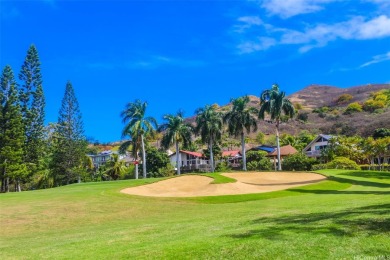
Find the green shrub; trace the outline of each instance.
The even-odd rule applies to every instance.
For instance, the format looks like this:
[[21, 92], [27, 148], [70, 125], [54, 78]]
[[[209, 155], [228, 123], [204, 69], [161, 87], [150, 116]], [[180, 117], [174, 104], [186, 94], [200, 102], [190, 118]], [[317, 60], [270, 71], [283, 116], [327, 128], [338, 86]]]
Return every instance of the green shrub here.
[[157, 177], [165, 177], [174, 176], [175, 172], [175, 170], [173, 166], [169, 163], [164, 167], [163, 167], [158, 170], [158, 174], [159, 176]]
[[231, 168], [227, 162], [223, 161], [219, 163], [218, 163], [215, 169], [216, 172], [227, 172], [231, 171]]
[[[170, 164], [170, 161], [168, 155], [163, 151], [159, 150], [156, 148], [152, 146], [148, 146], [146, 149], [147, 166], [147, 170], [149, 174], [150, 173], [158, 174], [160, 169], [163, 168], [168, 167], [166, 166]], [[140, 164], [140, 168], [142, 169], [142, 167]]]
[[380, 114], [384, 113], [385, 110], [383, 109], [376, 109], [372, 112], [375, 114]]
[[320, 118], [325, 118], [326, 117], [326, 113], [322, 112], [321, 112], [318, 114]]
[[264, 143], [264, 139], [265, 137], [264, 133], [260, 132], [257, 134], [255, 139], [258, 144], [262, 144]]
[[325, 107], [327, 106], [324, 107], [316, 108], [311, 112], [316, 113], [327, 113], [329, 111], [329, 107]]
[[321, 110], [323, 113], [327, 113], [329, 111], [329, 107], [324, 106], [324, 107], [321, 108]]
[[345, 111], [346, 114], [350, 114], [356, 112], [362, 112], [363, 108], [363, 107], [360, 103], [356, 102], [349, 104]]
[[327, 164], [327, 168], [332, 169], [345, 169], [356, 170], [360, 170], [360, 167], [353, 161], [345, 157], [336, 157], [335, 159], [328, 163]]
[[386, 102], [382, 100], [370, 99], [366, 101], [365, 101], [363, 105], [363, 109], [366, 111], [371, 112], [373, 112], [378, 109], [382, 109], [386, 107]]
[[390, 128], [377, 128], [379, 129], [375, 129], [373, 135], [372, 135], [374, 139], [377, 139], [386, 137], [390, 137]]
[[297, 154], [290, 155], [285, 158], [282, 162], [282, 166], [284, 170], [295, 171], [308, 171], [312, 169], [312, 167], [316, 162], [316, 160], [305, 155], [306, 154], [299, 153], [295, 153]]
[[245, 153], [247, 154], [246, 155], [247, 163], [254, 161], [259, 161], [264, 158], [266, 157], [267, 153], [268, 152], [262, 151], [249, 151]]
[[343, 94], [339, 96], [336, 102], [338, 103], [336, 104], [345, 104], [353, 98], [353, 96], [349, 94]]
[[304, 108], [303, 107], [302, 104], [298, 103], [293, 103], [293, 105], [296, 110], [300, 110]]
[[247, 169], [251, 171], [264, 170], [271, 170], [272, 168], [272, 164], [270, 160], [266, 158], [264, 158], [259, 161], [252, 161], [248, 163], [247, 164]]
[[250, 170], [271, 170], [272, 168], [272, 164], [269, 158], [265, 156], [268, 154], [264, 151], [250, 151], [246, 153], [247, 157], [247, 168]]
[[304, 122], [307, 122], [308, 118], [308, 113], [298, 113], [297, 119]]
[[130, 179], [134, 178], [135, 166], [136, 165], [132, 164], [130, 166], [126, 168], [126, 170], [120, 173], [119, 178], [121, 180]]

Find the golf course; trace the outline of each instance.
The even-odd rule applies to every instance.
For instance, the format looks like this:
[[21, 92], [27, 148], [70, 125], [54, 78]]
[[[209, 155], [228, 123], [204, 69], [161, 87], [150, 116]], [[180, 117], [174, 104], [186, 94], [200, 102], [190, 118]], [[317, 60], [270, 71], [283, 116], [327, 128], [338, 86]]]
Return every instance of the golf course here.
[[[262, 192], [252, 191], [248, 194], [236, 194], [213, 196], [202, 196], [186, 195], [175, 196], [171, 193], [160, 196], [145, 196], [129, 194], [132, 188], [148, 187], [169, 181], [165, 187], [172, 186], [175, 179], [194, 177], [211, 179], [204, 184], [209, 195], [209, 185], [232, 185], [237, 182], [247, 185], [266, 186], [258, 181], [250, 183], [246, 176], [253, 173], [206, 174], [202, 176], [189, 175], [171, 178], [157, 178], [74, 184], [50, 189], [0, 194], [0, 218], [1, 224], [0, 259], [366, 259], [390, 259], [390, 172], [338, 170], [320, 170], [314, 175], [324, 177], [314, 180], [302, 181], [297, 185], [284, 189]], [[256, 176], [265, 175], [269, 186], [286, 185], [282, 183], [273, 183], [272, 172], [260, 172]], [[192, 179], [187, 185], [187, 189], [198, 184]], [[298, 176], [309, 173], [289, 172]]]

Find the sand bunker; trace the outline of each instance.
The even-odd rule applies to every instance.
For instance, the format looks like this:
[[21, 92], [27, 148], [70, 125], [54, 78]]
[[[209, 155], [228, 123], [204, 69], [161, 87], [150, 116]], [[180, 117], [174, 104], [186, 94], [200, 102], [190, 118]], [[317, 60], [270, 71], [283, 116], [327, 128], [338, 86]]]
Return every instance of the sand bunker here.
[[293, 187], [306, 185], [324, 180], [327, 178], [319, 174], [309, 173], [275, 172], [249, 172], [247, 173], [224, 173], [223, 175], [238, 180], [234, 183], [218, 184], [210, 184], [214, 179], [204, 176], [190, 175], [186, 175], [146, 185], [136, 187], [128, 188], [121, 190], [122, 193], [144, 196], [163, 197], [187, 197], [208, 196], [231, 195], [238, 194], [261, 193], [286, 189]]

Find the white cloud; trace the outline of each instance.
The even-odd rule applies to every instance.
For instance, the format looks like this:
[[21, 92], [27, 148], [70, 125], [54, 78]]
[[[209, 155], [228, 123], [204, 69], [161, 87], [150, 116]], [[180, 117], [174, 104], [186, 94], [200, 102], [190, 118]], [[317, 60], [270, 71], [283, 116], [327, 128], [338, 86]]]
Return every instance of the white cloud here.
[[370, 2], [376, 4], [378, 4], [384, 6], [388, 6], [390, 5], [390, 1], [388, 0], [365, 0], [366, 2]]
[[381, 15], [370, 20], [365, 20], [365, 18], [361, 16], [352, 17], [350, 20], [333, 24], [318, 24], [313, 27], [308, 27], [302, 30], [294, 30], [286, 28], [275, 28], [269, 25], [263, 24], [264, 28], [266, 29], [267, 37], [260, 37], [253, 41], [242, 42], [237, 46], [241, 53], [249, 53], [264, 50], [276, 45], [300, 45], [299, 50], [301, 52], [306, 52], [314, 48], [323, 47], [327, 45], [328, 43], [339, 39], [346, 40], [364, 40], [377, 39], [386, 37], [390, 37], [390, 18], [385, 15]]
[[358, 39], [370, 39], [383, 37], [388, 36], [390, 36], [390, 18], [384, 15], [382, 15], [365, 23], [362, 23], [359, 29], [358, 34]]
[[371, 60], [363, 64], [358, 68], [361, 68], [366, 67], [374, 64], [379, 63], [390, 60], [390, 51], [384, 54], [374, 56]]
[[262, 0], [261, 3], [261, 7], [265, 9], [269, 14], [274, 15], [280, 16], [282, 18], [287, 18], [298, 15], [317, 12], [323, 9], [322, 5], [328, 3], [338, 1], [336, 0]]
[[245, 17], [240, 17], [237, 19], [240, 24], [234, 26], [234, 31], [238, 33], [242, 33], [253, 26], [258, 26], [264, 23], [262, 21], [258, 16], [243, 16]]
[[259, 37], [257, 41], [252, 41], [244, 42], [239, 45], [238, 46], [239, 52], [244, 54], [245, 53], [250, 53], [258, 51], [266, 50], [271, 47], [277, 44], [277, 42], [275, 39], [267, 37]]
[[296, 31], [291, 31], [284, 34], [281, 38], [280, 44], [302, 44], [306, 45], [299, 49], [303, 52], [307, 51], [315, 47], [321, 47], [325, 46], [330, 42], [338, 39], [349, 40], [355, 39], [356, 40], [363, 40], [376, 39], [390, 36], [390, 18], [382, 14], [381, 16], [365, 21], [363, 17], [358, 16], [351, 19], [349, 21], [338, 23], [331, 25], [321, 24], [303, 31], [302, 32]]
[[243, 22], [249, 25], [258, 25], [262, 24], [262, 20], [257, 16], [246, 16], [238, 18], [238, 21]]

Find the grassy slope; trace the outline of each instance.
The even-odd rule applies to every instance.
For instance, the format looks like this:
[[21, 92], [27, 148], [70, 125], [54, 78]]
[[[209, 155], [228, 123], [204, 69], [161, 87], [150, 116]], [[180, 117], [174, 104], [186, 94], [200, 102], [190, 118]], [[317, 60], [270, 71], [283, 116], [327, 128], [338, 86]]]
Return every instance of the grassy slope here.
[[59, 259], [102, 258], [169, 258], [192, 259], [197, 258], [272, 259], [355, 258], [353, 257], [390, 255], [390, 174], [368, 172], [322, 171], [323, 174], [333, 176], [330, 181], [290, 190], [257, 195], [242, 195], [232, 200], [231, 196], [191, 199], [137, 197], [118, 193], [121, 188], [142, 184], [144, 180], [81, 184], [47, 190], [0, 195], [0, 259], [28, 259], [55, 258]]

